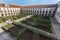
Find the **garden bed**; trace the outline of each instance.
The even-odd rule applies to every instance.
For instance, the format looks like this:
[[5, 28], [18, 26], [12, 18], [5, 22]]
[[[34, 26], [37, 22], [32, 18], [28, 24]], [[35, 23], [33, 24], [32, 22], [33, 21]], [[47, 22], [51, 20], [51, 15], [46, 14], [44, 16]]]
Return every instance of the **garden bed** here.
[[41, 35], [39, 35], [39, 39], [42, 40], [57, 40], [55, 38], [51, 38]]
[[[29, 30], [25, 30], [19, 37], [18, 39], [22, 40], [23, 39], [26, 40], [32, 40], [33, 38], [33, 32]], [[21, 39], [21, 38], [22, 38], [22, 39]]]
[[44, 30], [48, 32], [52, 33], [52, 28], [50, 18], [49, 16], [45, 16], [35, 15], [21, 22], [22, 23], [26, 24], [30, 26], [36, 27], [36, 28]]
[[[51, 39], [42, 35], [38, 34], [35, 35], [33, 32], [27, 29], [18, 37], [18, 40], [54, 40], [52, 39]], [[37, 35], [38, 35], [38, 36], [37, 37]]]
[[19, 36], [25, 29], [25, 28], [15, 25], [13, 27], [8, 30], [13, 36]]
[[10, 25], [6, 25], [2, 27], [5, 31], [10, 33], [11, 34], [16, 37], [17, 36], [21, 34], [26, 28], [24, 28], [21, 26], [20, 26], [13, 24], [8, 24]]
[[3, 29], [7, 31], [7, 30], [13, 26], [14, 26], [12, 23], [10, 24], [8, 24], [2, 27]]
[[50, 38], [38, 33], [36, 33], [37, 37], [38, 36], [40, 37], [38, 38], [34, 36], [35, 34], [33, 33], [34, 31], [24, 28], [26, 27], [22, 28], [24, 27], [17, 25], [19, 24], [12, 24], [15, 26], [10, 27], [8, 30], [9, 33], [13, 35], [13, 36], [17, 38], [17, 40], [55, 40], [52, 38]]

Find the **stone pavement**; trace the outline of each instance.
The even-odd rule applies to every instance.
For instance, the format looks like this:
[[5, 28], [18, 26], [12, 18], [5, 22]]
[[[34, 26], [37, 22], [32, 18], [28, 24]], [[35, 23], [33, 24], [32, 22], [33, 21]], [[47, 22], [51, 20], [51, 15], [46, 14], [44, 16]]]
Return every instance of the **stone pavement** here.
[[55, 32], [57, 39], [58, 40], [60, 40], [60, 25], [56, 20], [55, 18], [50, 19], [52, 20], [53, 31]]
[[1, 34], [0, 35], [0, 40], [15, 40], [15, 38], [11, 37], [8, 33], [4, 32]]

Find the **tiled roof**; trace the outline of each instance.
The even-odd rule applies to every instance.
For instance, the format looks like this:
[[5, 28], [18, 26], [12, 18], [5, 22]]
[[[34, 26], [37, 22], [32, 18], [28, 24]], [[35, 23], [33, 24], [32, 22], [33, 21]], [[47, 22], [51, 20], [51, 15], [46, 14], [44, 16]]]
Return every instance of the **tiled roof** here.
[[10, 8], [21, 8], [22, 6], [13, 5], [9, 5]]
[[[48, 4], [44, 5], [37, 5], [27, 6], [23, 6], [11, 5], [7, 5], [11, 8], [45, 8], [56, 7], [56, 4]], [[0, 7], [5, 7], [5, 4], [0, 4]]]
[[28, 6], [24, 6], [21, 8], [45, 8], [56, 7], [56, 4], [49, 4], [45, 5], [40, 5]]
[[4, 7], [4, 4], [0, 4], [0, 7]]

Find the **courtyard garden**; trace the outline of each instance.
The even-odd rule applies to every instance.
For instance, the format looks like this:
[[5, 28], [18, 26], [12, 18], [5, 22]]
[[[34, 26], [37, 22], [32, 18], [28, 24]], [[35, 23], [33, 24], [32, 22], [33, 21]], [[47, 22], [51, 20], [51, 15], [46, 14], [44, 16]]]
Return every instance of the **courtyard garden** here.
[[17, 40], [56, 40], [53, 38], [49, 38], [40, 34], [37, 34], [32, 31], [31, 31], [27, 29], [20, 35], [19, 35]]
[[21, 23], [31, 26], [32, 26], [39, 29], [52, 33], [52, 27], [51, 23], [50, 18], [49, 16], [45, 16], [35, 15], [27, 19], [22, 21]]
[[[37, 34], [36, 31], [33, 30], [32, 32], [32, 30], [22, 26], [14, 22], [14, 23], [9, 24], [2, 27], [5, 31], [6, 29], [6, 32], [10, 33], [11, 35], [17, 38], [17, 40], [55, 40], [55, 38], [48, 37], [44, 34], [40, 34], [39, 31]], [[34, 15], [31, 17], [21, 21], [20, 23], [25, 24], [32, 27], [46, 31], [52, 33], [52, 27], [51, 23], [50, 18], [49, 16], [42, 16], [38, 15]], [[20, 18], [27, 16], [29, 14], [21, 14], [18, 16], [19, 15], [13, 16], [14, 21], [15, 20], [17, 20], [15, 18], [19, 19]], [[34, 34], [35, 31], [36, 34]], [[20, 17], [20, 15], [21, 15], [21, 16]]]
[[[36, 33], [36, 35], [34, 34], [35, 32], [26, 28], [27, 27], [19, 26], [21, 25], [14, 23], [16, 24], [12, 23], [14, 24], [10, 24], [3, 27], [4, 29], [5, 31], [6, 29], [6, 32], [10, 33], [11, 35], [17, 38], [17, 40], [38, 40], [36, 39], [41, 40], [54, 40], [54, 38], [50, 38], [46, 36], [42, 35], [44, 34]], [[5, 27], [6, 27], [7, 28], [5, 28]], [[8, 29], [9, 30], [7, 30], [7, 29]]]
[[13, 24], [8, 24], [10, 25], [6, 25], [2, 27], [5, 31], [9, 33], [15, 37], [19, 36], [26, 28], [24, 28], [21, 26], [20, 26]]

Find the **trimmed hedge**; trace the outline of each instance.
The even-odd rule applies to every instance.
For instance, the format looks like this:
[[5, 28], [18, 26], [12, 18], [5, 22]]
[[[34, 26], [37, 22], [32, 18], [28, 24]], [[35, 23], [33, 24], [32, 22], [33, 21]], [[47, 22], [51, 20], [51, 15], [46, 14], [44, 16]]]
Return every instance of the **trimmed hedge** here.
[[[35, 28], [40, 28], [44, 30], [52, 33], [52, 28], [51, 30], [52, 27], [50, 19], [50, 17], [48, 16], [44, 17], [46, 16], [33, 15], [35, 16], [32, 16], [32, 17], [25, 20], [20, 23], [22, 23], [26, 24], [30, 26], [37, 27]], [[45, 19], [45, 20], [44, 21], [44, 19]]]
[[10, 16], [4, 17], [0, 17], [0, 23], [5, 22], [7, 19], [16, 20], [23, 17], [25, 17], [29, 14], [19, 14], [17, 15]]

